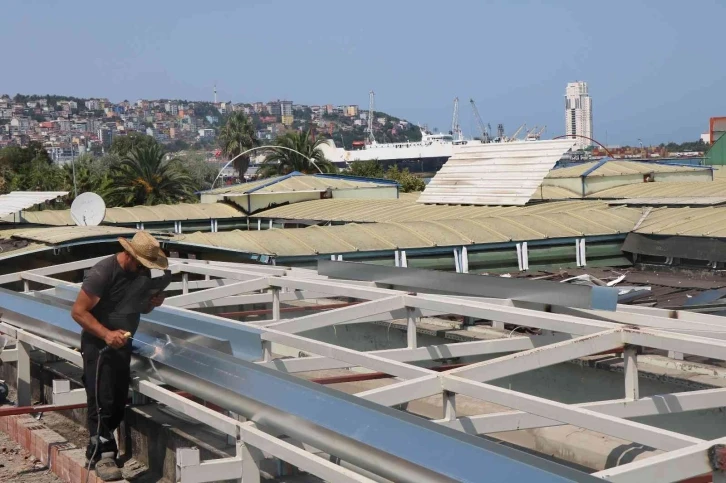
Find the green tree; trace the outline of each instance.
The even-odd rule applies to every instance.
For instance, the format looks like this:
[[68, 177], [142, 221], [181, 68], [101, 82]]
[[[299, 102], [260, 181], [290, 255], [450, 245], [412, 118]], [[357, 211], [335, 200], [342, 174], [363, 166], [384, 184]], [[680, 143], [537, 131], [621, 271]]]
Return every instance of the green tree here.
[[18, 171], [24, 166], [29, 164], [34, 160], [45, 162], [47, 164], [53, 164], [52, 160], [41, 143], [32, 140], [27, 147], [9, 147], [0, 150], [0, 165], [7, 167], [14, 171]]
[[[221, 127], [218, 138], [218, 142], [223, 154], [229, 159], [232, 159], [245, 151], [260, 145], [260, 143], [256, 136], [255, 129], [250, 119], [243, 112], [239, 111], [227, 116], [225, 124]], [[235, 160], [234, 165], [241, 180], [249, 166], [250, 160], [249, 156], [245, 155]]]
[[48, 163], [40, 157], [36, 157], [29, 163], [22, 166], [10, 179], [9, 188], [10, 191], [18, 190], [27, 191], [69, 191], [69, 186], [66, 181], [63, 170], [56, 165]]
[[385, 177], [385, 172], [383, 167], [377, 159], [365, 161], [355, 161], [350, 164], [348, 174], [361, 177], [370, 178], [376, 178], [381, 179]]
[[207, 161], [205, 155], [200, 152], [194, 152], [180, 158], [180, 163], [192, 179], [196, 191], [200, 191], [210, 189], [217, 175], [218, 171], [217, 167]]
[[75, 183], [79, 195], [85, 192], [94, 192], [103, 197], [111, 187], [110, 169], [110, 165], [106, 165], [101, 159], [94, 159], [90, 154], [84, 154], [74, 160], [73, 164], [69, 163], [63, 166], [64, 181], [70, 192], [69, 199], [74, 199], [73, 182], [74, 177], [73, 173], [75, 164]]
[[114, 136], [110, 147], [109, 152], [117, 155], [122, 158], [126, 157], [134, 148], [144, 148], [152, 146], [158, 146], [157, 142], [153, 137], [137, 132], [130, 132], [127, 134]]
[[[313, 140], [312, 132], [309, 130], [304, 132], [289, 132], [277, 137], [258, 173], [262, 177], [282, 175], [295, 171], [307, 174], [314, 174], [321, 171], [325, 173], [334, 173], [338, 171], [333, 164], [325, 158], [321, 145], [326, 143], [325, 139], [321, 137]], [[290, 151], [291, 149], [297, 152]]]
[[397, 166], [393, 165], [386, 172], [385, 178], [396, 181], [399, 183], [401, 191], [405, 193], [423, 191], [425, 187], [425, 183], [421, 178], [417, 177], [411, 173], [407, 167], [400, 171]]
[[178, 158], [166, 159], [165, 153], [157, 143], [149, 146], [141, 146], [133, 148], [120, 162], [111, 169], [111, 187], [107, 190], [105, 198], [107, 203], [112, 206], [123, 206], [169, 204], [195, 200], [193, 182], [189, 174], [185, 171]]

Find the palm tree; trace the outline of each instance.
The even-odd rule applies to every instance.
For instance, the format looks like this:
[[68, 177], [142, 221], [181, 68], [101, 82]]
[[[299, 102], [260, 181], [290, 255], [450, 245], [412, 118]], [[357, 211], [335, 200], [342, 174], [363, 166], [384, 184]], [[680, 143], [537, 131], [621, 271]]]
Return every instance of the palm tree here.
[[[243, 112], [239, 111], [232, 114], [227, 120], [220, 130], [218, 140], [223, 154], [229, 159], [231, 159], [243, 152], [260, 145], [260, 141], [257, 139], [254, 127], [249, 118]], [[249, 165], [250, 161], [249, 156], [243, 156], [235, 160], [234, 167], [238, 172], [240, 179], [242, 179]]]
[[157, 143], [149, 146], [134, 147], [111, 171], [111, 186], [106, 192], [105, 200], [110, 206], [123, 206], [169, 204], [193, 200], [195, 187], [191, 178], [181, 165], [177, 158], [165, 159], [165, 153]]
[[[259, 176], [266, 177], [287, 174], [294, 171], [310, 174], [314, 174], [321, 171], [325, 173], [334, 173], [338, 170], [331, 162], [326, 159], [321, 147], [327, 141], [323, 138], [313, 139], [312, 130], [304, 132], [288, 132], [276, 138], [275, 145], [270, 147], [270, 153], [266, 155], [266, 159], [258, 172]], [[275, 149], [276, 146], [289, 149]], [[291, 149], [298, 152], [289, 151]]]

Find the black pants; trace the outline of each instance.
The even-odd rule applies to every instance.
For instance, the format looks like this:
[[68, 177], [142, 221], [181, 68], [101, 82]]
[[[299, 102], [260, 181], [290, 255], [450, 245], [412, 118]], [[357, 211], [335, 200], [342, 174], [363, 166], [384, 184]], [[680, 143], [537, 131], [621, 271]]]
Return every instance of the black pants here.
[[[81, 348], [84, 366], [83, 380], [87, 396], [87, 422], [90, 438], [88, 457], [93, 453], [97, 438], [108, 441], [103, 443], [97, 452], [97, 458], [101, 453], [108, 452], [117, 453], [117, 447], [113, 437], [113, 431], [118, 428], [123, 418], [130, 385], [130, 357], [131, 353], [130, 344], [120, 349], [110, 349], [100, 352], [106, 346], [104, 342], [89, 334], [84, 333], [82, 337]], [[100, 407], [100, 432], [98, 432], [99, 414], [97, 400]], [[98, 379], [96, 383], [98, 363]]]

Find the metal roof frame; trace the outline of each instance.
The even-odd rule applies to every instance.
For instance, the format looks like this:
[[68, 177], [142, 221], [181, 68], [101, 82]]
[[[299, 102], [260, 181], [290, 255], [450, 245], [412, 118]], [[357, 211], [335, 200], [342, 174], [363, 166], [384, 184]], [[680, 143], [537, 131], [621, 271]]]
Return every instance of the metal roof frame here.
[[[168, 299], [167, 306], [146, 316], [135, 346], [137, 361], [146, 368], [151, 360], [161, 381], [183, 389], [338, 456], [367, 471], [398, 481], [479, 481], [484, 460], [491, 479], [530, 478], [539, 481], [590, 481], [589, 476], [465, 435], [569, 424], [667, 451], [661, 455], [595, 473], [592, 478], [621, 482], [676, 481], [719, 470], [708, 465], [707, 453], [726, 439], [707, 441], [633, 421], [628, 418], [726, 406], [726, 388], [639, 398], [637, 347], [647, 347], [726, 360], [725, 320], [716, 316], [678, 312], [650, 309], [624, 306], [610, 312], [517, 301], [514, 290], [509, 299], [408, 292], [377, 287], [372, 281], [331, 280], [311, 270], [217, 262], [171, 259], [171, 270], [182, 276], [182, 294]], [[0, 276], [0, 284], [16, 282], [43, 284], [52, 288], [36, 292], [36, 297], [4, 291], [0, 292], [1, 330], [17, 338], [21, 356], [25, 343], [76, 360], [63, 344], [75, 346], [79, 329], [68, 316], [67, 305], [79, 288], [52, 276], [94, 265], [94, 259]], [[569, 405], [491, 385], [491, 380], [610, 350], [624, 350], [624, 398]], [[453, 314], [540, 329], [540, 334], [433, 346], [418, 346], [416, 329], [422, 316]], [[309, 338], [298, 333], [315, 328], [392, 319], [406, 319], [408, 347], [365, 353]], [[234, 431], [246, 451], [268, 444], [282, 459], [289, 458], [319, 475], [328, 475], [341, 468], [320, 463], [320, 457], [303, 451], [293, 453], [276, 438], [249, 425], [217, 419], [190, 402], [179, 401], [146, 380], [135, 384], [138, 391], [177, 405], [203, 422]], [[332, 368], [358, 366], [397, 376], [394, 384], [349, 396], [304, 382], [288, 373]], [[272, 319], [248, 324], [192, 311], [193, 307], [236, 305], [251, 299], [272, 304]], [[280, 305], [284, 300], [319, 299], [327, 296], [356, 298], [363, 303], [296, 318], [281, 319]], [[432, 395], [442, 395], [447, 417], [433, 423], [385, 408]], [[158, 341], [151, 326], [168, 326], [184, 334], [207, 334], [214, 328], [217, 339], [230, 341], [236, 356], [174, 338]], [[515, 411], [456, 417], [456, 393], [506, 406]], [[447, 356], [509, 354], [440, 373], [410, 362], [431, 361]], [[209, 460], [206, 478], [217, 476], [230, 465], [255, 473], [254, 457], [233, 461]], [[273, 360], [272, 343], [284, 345], [317, 356]], [[367, 481], [363, 473], [336, 473], [335, 481]], [[288, 403], [268, 392], [255, 392], [257, 387], [278, 387]], [[217, 368], [230, 380], [199, 371], [204, 364]], [[205, 275], [211, 280], [189, 281], [189, 274]], [[359, 432], [361, 422], [382, 431]], [[263, 406], [274, 418], [257, 419]], [[210, 481], [197, 473], [185, 481]], [[232, 374], [243, 374], [251, 384], [232, 378]], [[163, 348], [158, 356], [148, 346]], [[207, 361], [197, 367], [189, 361]]]

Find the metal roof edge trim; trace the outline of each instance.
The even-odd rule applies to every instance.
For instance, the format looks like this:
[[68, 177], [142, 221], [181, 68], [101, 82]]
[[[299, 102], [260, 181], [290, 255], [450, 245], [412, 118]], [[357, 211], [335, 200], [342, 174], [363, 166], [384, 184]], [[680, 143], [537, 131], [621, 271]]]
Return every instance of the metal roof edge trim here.
[[591, 174], [593, 172], [601, 167], [606, 163], [612, 159], [608, 158], [604, 158], [596, 163], [596, 164], [587, 170], [582, 174], [580, 176], [581, 178], [585, 178]]
[[315, 177], [322, 178], [338, 179], [356, 181], [364, 182], [385, 184], [394, 185], [400, 185], [397, 181], [388, 179], [380, 178], [370, 178], [359, 176], [339, 174], [321, 173], [312, 175]]

